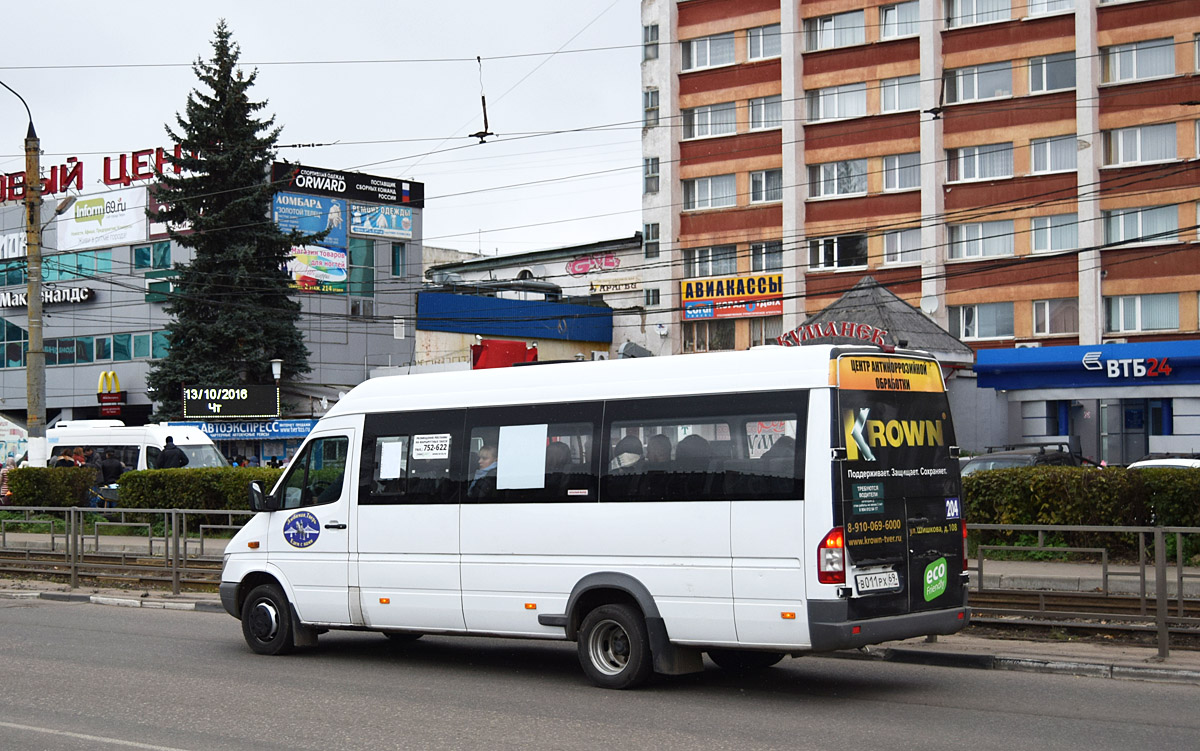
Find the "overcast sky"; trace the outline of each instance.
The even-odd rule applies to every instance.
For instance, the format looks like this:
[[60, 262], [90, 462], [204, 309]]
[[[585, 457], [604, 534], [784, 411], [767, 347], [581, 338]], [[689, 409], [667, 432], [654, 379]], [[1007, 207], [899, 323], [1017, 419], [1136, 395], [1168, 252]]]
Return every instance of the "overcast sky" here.
[[[302, 164], [413, 179], [426, 184], [425, 244], [502, 254], [627, 237], [640, 229], [640, 25], [638, 0], [520, 0], [508, 3], [478, 0], [314, 2], [310, 1], [108, 2], [60, 0], [53, 3], [3, 3], [0, 24], [5, 30], [0, 79], [22, 95], [30, 107], [43, 146], [43, 169], [76, 155], [84, 164], [85, 192], [102, 191], [103, 157], [170, 144], [164, 131], [198, 83], [189, 65], [198, 57], [209, 59], [217, 19], [226, 18], [246, 67], [258, 67], [258, 79], [251, 92], [283, 128], [279, 144], [340, 144], [308, 148], [281, 148], [278, 156]], [[21, 171], [27, 118], [19, 99], [0, 88], [0, 172]], [[498, 135], [484, 145], [466, 135], [481, 130], [479, 55], [490, 129]]]

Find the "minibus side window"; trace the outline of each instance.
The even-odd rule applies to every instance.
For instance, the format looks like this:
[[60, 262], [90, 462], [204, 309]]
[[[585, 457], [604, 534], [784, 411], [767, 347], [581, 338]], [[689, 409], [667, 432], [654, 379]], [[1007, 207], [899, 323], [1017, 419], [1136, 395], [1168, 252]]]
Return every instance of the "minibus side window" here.
[[288, 476], [280, 487], [282, 509], [289, 509], [331, 503], [341, 499], [349, 442], [346, 436], [329, 436], [315, 439], [308, 444], [292, 463]]
[[461, 441], [464, 410], [447, 410], [409, 413], [387, 413], [366, 415], [365, 433], [362, 447], [358, 494], [358, 503], [364, 505], [412, 504], [456, 504], [460, 485], [452, 466]]

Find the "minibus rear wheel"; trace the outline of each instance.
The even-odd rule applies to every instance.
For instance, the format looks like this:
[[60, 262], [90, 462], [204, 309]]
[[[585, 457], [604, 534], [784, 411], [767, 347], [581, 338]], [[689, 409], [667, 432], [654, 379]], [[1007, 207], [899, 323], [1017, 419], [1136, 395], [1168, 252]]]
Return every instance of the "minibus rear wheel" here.
[[599, 687], [615, 689], [632, 688], [644, 682], [652, 672], [652, 659], [646, 625], [640, 612], [631, 606], [622, 604], [606, 604], [593, 609], [583, 620], [578, 634], [577, 649], [582, 668], [589, 679]]
[[244, 603], [241, 614], [242, 630], [246, 642], [255, 653], [266, 655], [283, 655], [295, 649], [289, 605], [285, 595], [274, 584], [262, 584], [251, 590]]

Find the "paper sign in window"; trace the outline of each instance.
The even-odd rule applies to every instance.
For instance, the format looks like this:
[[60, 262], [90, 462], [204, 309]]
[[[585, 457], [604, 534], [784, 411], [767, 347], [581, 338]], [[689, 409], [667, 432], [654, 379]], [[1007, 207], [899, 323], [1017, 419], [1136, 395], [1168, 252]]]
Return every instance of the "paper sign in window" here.
[[545, 487], [545, 466], [548, 424], [538, 425], [504, 426], [500, 428], [498, 446], [497, 489], [540, 489]]
[[379, 472], [379, 480], [399, 479], [404, 473], [405, 442], [401, 440], [381, 443], [381, 452]]
[[412, 459], [417, 460], [443, 460], [449, 458], [450, 443], [451, 439], [450, 434], [413, 435]]

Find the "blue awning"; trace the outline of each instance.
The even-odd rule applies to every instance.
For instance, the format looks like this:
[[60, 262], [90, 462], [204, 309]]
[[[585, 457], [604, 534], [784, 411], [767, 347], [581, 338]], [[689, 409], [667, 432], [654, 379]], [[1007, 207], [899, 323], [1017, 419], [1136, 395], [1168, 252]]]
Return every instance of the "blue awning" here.
[[1010, 349], [987, 349], [978, 351], [975, 368], [979, 387], [1009, 390], [1195, 384], [1200, 383], [1200, 340]]

